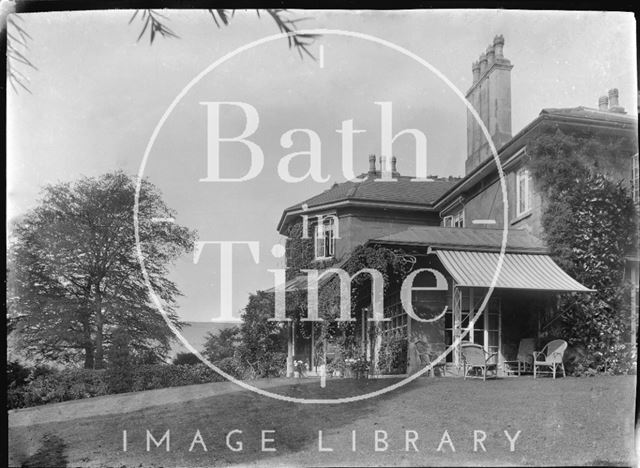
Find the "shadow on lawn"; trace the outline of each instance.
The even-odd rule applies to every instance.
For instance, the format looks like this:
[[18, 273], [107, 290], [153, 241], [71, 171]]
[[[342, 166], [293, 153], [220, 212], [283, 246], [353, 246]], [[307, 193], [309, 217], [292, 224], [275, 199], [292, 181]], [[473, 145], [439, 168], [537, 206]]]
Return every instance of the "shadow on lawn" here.
[[[337, 429], [373, 412], [381, 400], [395, 396], [417, 383], [413, 382], [404, 387], [372, 399], [344, 404], [294, 404], [243, 391], [175, 404], [154, 407], [134, 412], [12, 429], [11, 439], [30, 438], [49, 432], [55, 432], [68, 444], [71, 464], [81, 464], [117, 466], [189, 466], [245, 464], [307, 449], [317, 450], [319, 429], [328, 432]], [[401, 379], [367, 380], [328, 380], [324, 390], [318, 382], [307, 382], [272, 388], [271, 392], [299, 398], [338, 398], [371, 392], [388, 386]], [[151, 450], [146, 452], [148, 429], [157, 441], [170, 429], [170, 452], [166, 451], [164, 442], [158, 449], [151, 442]], [[274, 430], [265, 437], [275, 441], [267, 443], [267, 447], [277, 447], [277, 452], [262, 451], [262, 430]], [[226, 435], [235, 429], [243, 432], [231, 434], [230, 445], [237, 447], [238, 442], [242, 442], [242, 451], [232, 451], [227, 445]], [[199, 442], [189, 451], [198, 429], [207, 450]], [[127, 452], [123, 451], [123, 430], [127, 430]], [[428, 380], [420, 379], [419, 385], [424, 386]]]

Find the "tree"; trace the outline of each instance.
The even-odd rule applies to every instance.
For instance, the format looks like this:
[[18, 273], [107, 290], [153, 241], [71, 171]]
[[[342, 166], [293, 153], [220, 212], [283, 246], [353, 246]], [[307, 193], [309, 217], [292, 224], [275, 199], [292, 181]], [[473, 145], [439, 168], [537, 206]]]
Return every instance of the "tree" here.
[[[94, 178], [85, 177], [75, 182], [46, 186], [40, 204], [15, 224], [10, 240], [9, 261], [11, 265], [9, 281], [9, 304], [16, 315], [15, 322], [22, 346], [29, 355], [59, 361], [76, 361], [82, 355], [85, 368], [103, 368], [105, 348], [110, 345], [113, 332], [118, 326], [127, 331], [133, 351], [141, 354], [151, 352], [159, 356], [166, 354], [172, 333], [151, 301], [138, 260], [134, 235], [133, 211], [136, 180], [119, 171]], [[144, 179], [141, 184], [139, 203], [139, 227], [140, 245], [150, 283], [172, 322], [181, 325], [174, 311], [175, 301], [180, 294], [178, 288], [168, 277], [168, 265], [192, 248], [196, 233], [175, 223], [156, 223], [151, 218], [171, 218], [176, 215], [163, 201], [157, 188]]]
[[598, 370], [610, 370], [614, 367], [621, 368], [620, 355], [628, 338], [630, 311], [627, 288], [624, 279], [625, 256], [635, 241], [636, 220], [633, 202], [622, 182], [614, 179], [612, 168], [616, 159], [627, 157], [621, 139], [606, 141], [591, 135], [567, 135], [558, 131], [543, 135], [527, 149], [531, 159], [531, 168], [537, 184], [546, 194], [548, 202], [544, 208], [542, 219], [545, 239], [555, 261], [580, 282], [596, 291], [591, 294], [569, 295], [562, 297], [560, 307], [563, 312], [563, 329], [559, 331], [570, 343], [586, 346], [592, 363]]
[[240, 327], [240, 344], [238, 350], [239, 357], [242, 365], [251, 369], [251, 374], [255, 377], [269, 377], [278, 376], [284, 368], [286, 357], [287, 329], [283, 327], [281, 322], [269, 321], [274, 316], [275, 306], [273, 293], [260, 291], [250, 295], [249, 301], [242, 315], [242, 323]]
[[228, 328], [222, 329], [216, 334], [209, 332], [205, 338], [203, 354], [205, 356], [212, 362], [220, 361], [220, 360], [233, 357], [238, 346], [240, 329], [236, 326]]

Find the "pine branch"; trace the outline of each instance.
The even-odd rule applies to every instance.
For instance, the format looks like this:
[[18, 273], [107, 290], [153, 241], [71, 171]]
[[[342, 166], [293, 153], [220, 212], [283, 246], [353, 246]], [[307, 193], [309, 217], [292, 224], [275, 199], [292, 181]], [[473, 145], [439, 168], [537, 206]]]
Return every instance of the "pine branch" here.
[[312, 19], [310, 18], [288, 19], [283, 16], [288, 12], [284, 9], [266, 9], [267, 12], [272, 18], [282, 33], [289, 34], [288, 41], [289, 48], [295, 48], [299, 53], [301, 58], [303, 58], [303, 53], [307, 55], [312, 59], [315, 60], [315, 58], [311, 53], [308, 48], [319, 35], [302, 33], [297, 33], [297, 22]]
[[[287, 39], [289, 48], [296, 49], [302, 59], [305, 54], [314, 60], [315, 58], [308, 48], [319, 35], [302, 33], [297, 33], [297, 23], [310, 19], [312, 18], [299, 18], [295, 19], [287, 18], [288, 11], [284, 9], [266, 9], [267, 14], [272, 18], [281, 33], [288, 34]], [[142, 29], [138, 37], [138, 42], [149, 30], [150, 43], [153, 43], [156, 33], [164, 37], [179, 37], [175, 33], [164, 24], [162, 20], [167, 20], [165, 16], [153, 10], [135, 10], [128, 23], [131, 24], [141, 11], [142, 11], [140, 18], [143, 23]], [[217, 28], [230, 25], [230, 20], [235, 16], [235, 10], [215, 9], [207, 9]], [[256, 10], [259, 19], [261, 17], [260, 10]]]
[[[28, 43], [31, 37], [19, 23], [24, 21], [19, 15], [12, 13], [7, 18], [7, 47], [6, 51], [7, 63], [7, 78], [14, 92], [18, 93], [20, 87], [21, 88], [32, 94], [28, 86], [29, 78], [19, 69], [22, 67], [37, 70], [37, 67], [24, 55], [24, 51], [29, 50]], [[10, 28], [13, 32], [8, 32]]]
[[[159, 13], [151, 9], [144, 9], [141, 14], [140, 19], [143, 24], [142, 29], [137, 39], [138, 42], [144, 35], [147, 30], [149, 31], [150, 44], [152, 44], [157, 34], [165, 38], [176, 38], [180, 37], [164, 24], [162, 20], [169, 20], [166, 16]], [[131, 24], [137, 16], [140, 10], [136, 10], [133, 14], [128, 23]]]

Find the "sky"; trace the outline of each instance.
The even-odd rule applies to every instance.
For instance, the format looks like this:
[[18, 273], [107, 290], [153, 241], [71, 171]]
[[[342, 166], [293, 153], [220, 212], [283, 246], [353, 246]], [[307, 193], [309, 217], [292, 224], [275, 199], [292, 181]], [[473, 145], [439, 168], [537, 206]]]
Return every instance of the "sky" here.
[[[206, 74], [185, 93], [161, 127], [142, 171], [162, 192], [168, 205], [177, 211], [176, 222], [197, 230], [201, 241], [259, 241], [260, 261], [255, 264], [247, 247], [238, 247], [233, 256], [233, 309], [236, 316], [246, 304], [249, 293], [274, 285], [270, 268], [283, 268], [283, 262], [271, 254], [272, 245], [285, 243], [275, 228], [284, 209], [343, 181], [340, 123], [353, 119], [355, 129], [367, 131], [354, 136], [354, 165], [356, 174], [366, 171], [369, 153], [380, 154], [380, 102], [392, 102], [394, 132], [414, 127], [428, 136], [428, 174], [463, 176], [466, 153], [466, 105], [436, 74], [403, 54], [362, 38], [324, 34], [309, 48], [317, 60], [301, 59], [281, 38], [241, 52]], [[35, 207], [42, 186], [121, 169], [137, 175], [151, 135], [171, 103], [198, 74], [222, 57], [247, 44], [279, 32], [270, 17], [238, 10], [229, 25], [218, 29], [207, 11], [165, 10], [167, 24], [180, 38], [137, 39], [142, 26], [138, 18], [128, 25], [132, 10], [105, 11], [35, 13], [23, 14], [21, 23], [31, 37], [28, 57], [38, 70], [26, 70], [31, 93], [8, 91], [7, 107], [7, 213], [9, 220]], [[633, 113], [637, 108], [637, 79], [635, 23], [632, 14], [604, 12], [448, 11], [443, 10], [379, 12], [293, 11], [291, 18], [307, 18], [299, 26], [365, 33], [403, 47], [431, 64], [464, 94], [471, 84], [471, 65], [497, 34], [505, 36], [504, 56], [512, 61], [512, 128], [514, 136], [546, 107], [597, 106], [598, 97], [617, 86], [621, 105]], [[255, 108], [260, 119], [256, 131], [249, 137], [264, 153], [264, 167], [256, 177], [246, 182], [207, 182], [208, 124], [206, 102], [243, 102]], [[192, 254], [177, 260], [170, 275], [185, 295], [179, 299], [179, 315], [187, 321], [208, 321], [220, 316], [220, 250], [209, 246], [196, 265]], [[308, 150], [308, 136], [296, 133], [289, 149], [281, 144], [286, 131], [304, 128], [316, 132], [321, 144], [321, 170], [326, 182], [285, 183], [277, 174], [278, 162], [289, 153]], [[249, 151], [241, 144], [223, 143], [220, 151], [221, 177], [241, 177], [250, 167]], [[223, 106], [220, 115], [220, 136], [238, 136], [246, 124], [245, 116], [238, 107]], [[415, 174], [414, 145], [411, 137], [402, 136], [393, 145], [401, 174]], [[291, 165], [291, 174], [301, 176], [307, 169], [301, 160]]]

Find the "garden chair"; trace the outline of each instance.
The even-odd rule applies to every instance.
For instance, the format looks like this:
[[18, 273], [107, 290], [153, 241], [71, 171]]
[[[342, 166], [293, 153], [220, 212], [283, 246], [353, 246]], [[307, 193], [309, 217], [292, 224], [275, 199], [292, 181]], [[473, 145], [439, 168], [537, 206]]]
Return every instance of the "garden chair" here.
[[[481, 378], [485, 380], [488, 378], [497, 378], [497, 365], [494, 359], [497, 353], [490, 354], [485, 351], [482, 345], [470, 343], [461, 343], [461, 357], [463, 365], [463, 370], [464, 380], [468, 377], [473, 378]], [[480, 371], [482, 375], [473, 375], [473, 371]], [[493, 360], [495, 362], [489, 362]]]
[[[566, 377], [563, 361], [564, 353], [566, 350], [568, 345], [566, 341], [562, 340], [554, 340], [545, 345], [541, 352], [533, 352], [534, 359], [533, 364], [534, 380], [537, 376], [537, 374], [552, 374], [554, 379], [556, 378], [556, 372], [558, 368], [562, 369], [563, 376]], [[538, 370], [538, 368], [547, 368], [547, 370]]]
[[[421, 368], [425, 368], [437, 357], [437, 353], [429, 352], [427, 343], [420, 341], [416, 341], [414, 344], [420, 363]], [[431, 368], [430, 373], [431, 377], [435, 377], [435, 369], [438, 368], [441, 376], [444, 376], [446, 363], [441, 361]]]
[[[535, 349], [535, 338], [526, 338], [520, 340], [516, 360], [504, 361], [504, 370], [506, 374], [511, 374], [517, 372], [518, 377], [524, 372], [531, 371], [533, 362], [533, 353]], [[517, 365], [517, 370], [515, 369], [515, 365]]]

